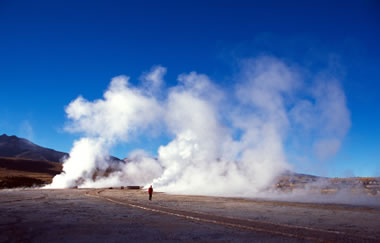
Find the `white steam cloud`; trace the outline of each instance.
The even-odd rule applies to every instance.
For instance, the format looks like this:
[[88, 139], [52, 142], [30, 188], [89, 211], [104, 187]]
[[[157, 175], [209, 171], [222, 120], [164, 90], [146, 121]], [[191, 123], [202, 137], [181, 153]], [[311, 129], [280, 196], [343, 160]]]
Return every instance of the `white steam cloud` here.
[[96, 179], [96, 173], [102, 176], [102, 172], [110, 168], [117, 169], [108, 154], [109, 149], [116, 143], [120, 141], [128, 141], [129, 136], [150, 127], [159, 117], [162, 109], [155, 99], [144, 94], [144, 90], [138, 89], [131, 87], [128, 83], [129, 78], [125, 76], [120, 76], [112, 79], [110, 86], [104, 95], [104, 99], [97, 100], [90, 102], [81, 97], [71, 102], [66, 109], [67, 116], [73, 121], [66, 127], [70, 131], [84, 133], [86, 136], [75, 142], [69, 157], [63, 164], [63, 173], [54, 177], [51, 187], [65, 188], [79, 185], [85, 185], [90, 186]]
[[[113, 79], [103, 98], [95, 101], [88, 101], [80, 97], [71, 102], [65, 110], [70, 121], [67, 127], [69, 131], [83, 133], [84, 137], [75, 142], [68, 159], [64, 162], [62, 174], [56, 176], [49, 187], [55, 188], [80, 187], [102, 187], [128, 185], [142, 185], [153, 184], [157, 190], [176, 193], [212, 195], [229, 195], [250, 196], [265, 189], [283, 172], [292, 168], [291, 162], [288, 161], [286, 147], [290, 132], [296, 129], [302, 133], [314, 133], [319, 135], [311, 143], [312, 149], [321, 160], [332, 156], [340, 149], [341, 143], [350, 126], [350, 116], [346, 105], [344, 93], [337, 80], [315, 80], [315, 84], [310, 84], [303, 79], [301, 73], [277, 58], [271, 57], [262, 57], [243, 61], [240, 73], [235, 80], [237, 84], [234, 91], [223, 90], [206, 75], [194, 72], [178, 75], [178, 85], [164, 90], [164, 78], [167, 69], [158, 65], [140, 77], [141, 85], [136, 87], [128, 83], [129, 77], [120, 76]], [[141, 150], [132, 152], [125, 163], [109, 158], [109, 150], [117, 143], [128, 142], [131, 136], [150, 136], [152, 129], [156, 129], [159, 124], [165, 124], [162, 133], [174, 139], [158, 148], [156, 159], [151, 157]]]

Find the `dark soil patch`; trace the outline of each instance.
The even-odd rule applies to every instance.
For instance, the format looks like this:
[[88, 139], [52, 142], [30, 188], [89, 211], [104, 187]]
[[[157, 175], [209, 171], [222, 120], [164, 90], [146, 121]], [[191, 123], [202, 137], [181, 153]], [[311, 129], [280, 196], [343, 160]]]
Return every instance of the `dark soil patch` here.
[[43, 161], [26, 159], [12, 158], [6, 158], [0, 157], [0, 168], [3, 168], [9, 170], [13, 170], [29, 172], [44, 173], [51, 175], [55, 175], [61, 172], [62, 168], [62, 166], [60, 163], [54, 162]]
[[0, 183], [0, 189], [7, 188], [29, 187], [38, 186], [44, 185], [46, 183], [42, 180], [38, 179], [29, 177], [15, 176], [11, 176], [9, 177], [1, 178]]

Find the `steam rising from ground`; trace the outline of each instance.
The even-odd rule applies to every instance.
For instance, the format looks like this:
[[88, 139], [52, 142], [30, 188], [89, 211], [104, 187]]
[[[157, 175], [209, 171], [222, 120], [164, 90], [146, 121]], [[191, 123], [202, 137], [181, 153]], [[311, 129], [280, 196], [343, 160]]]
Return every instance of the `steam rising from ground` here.
[[[235, 78], [236, 86], [233, 91], [221, 88], [206, 75], [192, 72], [179, 75], [177, 86], [163, 89], [166, 67], [154, 66], [151, 71], [143, 74], [140, 79], [142, 85], [136, 86], [131, 85], [127, 76], [114, 77], [102, 99], [89, 101], [80, 96], [67, 106], [66, 112], [70, 122], [67, 126], [67, 131], [83, 133], [83, 137], [75, 142], [69, 157], [63, 164], [63, 173], [54, 178], [51, 188], [84, 187], [96, 187], [153, 184], [156, 189], [161, 191], [190, 194], [250, 196], [267, 188], [279, 174], [292, 168], [292, 163], [288, 161], [286, 147], [289, 140], [302, 142], [302, 134], [316, 134], [315, 139], [309, 139], [308, 143], [319, 160], [333, 156], [339, 150], [342, 140], [350, 126], [350, 118], [343, 91], [336, 79], [323, 79], [305, 80], [301, 72], [278, 59], [271, 57], [262, 57], [243, 61], [239, 75]], [[162, 144], [158, 149], [156, 158], [149, 157], [144, 151], [135, 151], [130, 154], [127, 163], [119, 163], [109, 158], [109, 150], [117, 143], [128, 143], [132, 136], [148, 136], [159, 127], [164, 127], [162, 133], [174, 138], [167, 144]]]

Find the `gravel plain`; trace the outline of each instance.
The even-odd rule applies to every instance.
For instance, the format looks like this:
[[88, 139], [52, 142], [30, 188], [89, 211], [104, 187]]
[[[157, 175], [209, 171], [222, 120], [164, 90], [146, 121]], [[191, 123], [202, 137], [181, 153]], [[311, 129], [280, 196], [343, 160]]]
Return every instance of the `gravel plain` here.
[[0, 190], [0, 242], [177, 242], [181, 241], [186, 242], [380, 242], [380, 205], [364, 206], [340, 204], [306, 203], [237, 198], [181, 195], [173, 195], [162, 193], [154, 193], [153, 200], [149, 201], [146, 191], [121, 189], [69, 189], [53, 190], [31, 189]]

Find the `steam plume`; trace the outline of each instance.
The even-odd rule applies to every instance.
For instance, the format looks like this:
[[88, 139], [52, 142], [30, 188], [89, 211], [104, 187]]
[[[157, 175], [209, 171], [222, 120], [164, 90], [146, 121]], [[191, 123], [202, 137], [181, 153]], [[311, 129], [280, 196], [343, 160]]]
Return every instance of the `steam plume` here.
[[[75, 142], [68, 159], [64, 162], [63, 173], [55, 177], [50, 187], [62, 188], [75, 186], [90, 187], [118, 186], [127, 184], [144, 185], [153, 183], [157, 190], [180, 193], [214, 195], [244, 195], [249, 196], [265, 189], [281, 173], [292, 168], [292, 163], [288, 161], [286, 148], [290, 132], [296, 129], [302, 133], [318, 133], [317, 139], [312, 139], [309, 143], [319, 158], [324, 159], [333, 155], [339, 150], [342, 140], [350, 126], [349, 112], [346, 106], [344, 93], [337, 80], [316, 80], [314, 84], [310, 84], [304, 80], [301, 73], [277, 58], [269, 57], [243, 60], [240, 72], [236, 79], [235, 90], [229, 91], [217, 86], [207, 75], [192, 72], [178, 76], [178, 85], [164, 90], [163, 85], [166, 68], [159, 66], [153, 67], [151, 71], [141, 75], [141, 86], [133, 86], [128, 83], [129, 77], [120, 76], [113, 79], [103, 98], [95, 101], [88, 101], [80, 97], [71, 102], [65, 110], [70, 121], [67, 130], [82, 133], [84, 137]], [[163, 134], [175, 138], [167, 144], [162, 144], [158, 149], [156, 159], [150, 157], [143, 151], [134, 151], [130, 155], [127, 163], [116, 163], [109, 159], [108, 152], [112, 146], [121, 142], [128, 143], [131, 136], [150, 136], [150, 130], [162, 123], [166, 125]], [[303, 136], [295, 137], [301, 140]]]

